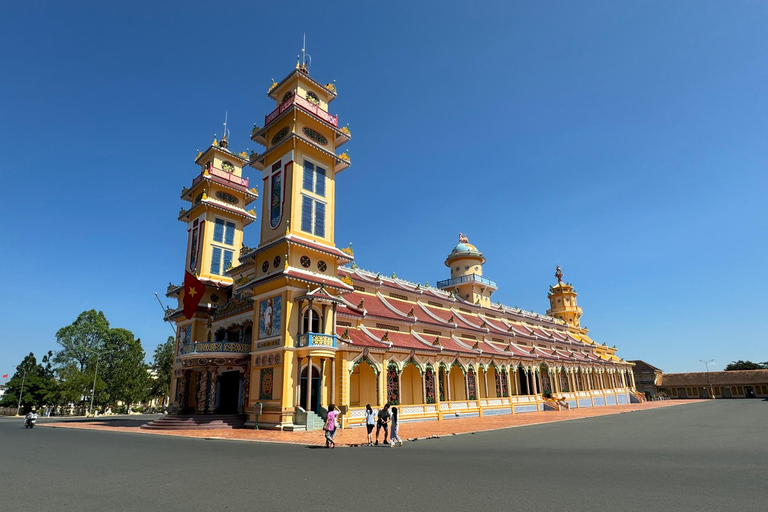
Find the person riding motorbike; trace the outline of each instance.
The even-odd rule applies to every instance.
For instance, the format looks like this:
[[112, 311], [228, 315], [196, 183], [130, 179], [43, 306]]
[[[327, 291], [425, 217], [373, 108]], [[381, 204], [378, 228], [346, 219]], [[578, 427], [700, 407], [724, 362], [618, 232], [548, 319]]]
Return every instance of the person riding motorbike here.
[[24, 424], [26, 428], [32, 428], [34, 425], [38, 417], [35, 409], [33, 409], [25, 416], [25, 420]]

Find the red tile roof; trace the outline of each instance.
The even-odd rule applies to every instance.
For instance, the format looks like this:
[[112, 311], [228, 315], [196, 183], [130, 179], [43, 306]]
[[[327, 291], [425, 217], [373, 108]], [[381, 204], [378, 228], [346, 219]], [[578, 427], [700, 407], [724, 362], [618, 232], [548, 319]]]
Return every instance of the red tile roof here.
[[433, 351], [437, 352], [440, 348], [422, 342], [418, 340], [409, 333], [405, 333], [393, 331], [387, 331], [380, 329], [370, 328], [367, 330], [380, 339], [386, 333], [393, 348], [398, 348]]
[[346, 327], [337, 326], [336, 332], [339, 337], [338, 341], [343, 342], [358, 347], [368, 347], [382, 349], [386, 349], [390, 347], [386, 344], [381, 343], [374, 340], [357, 329], [349, 328], [348, 334], [350, 339], [346, 340], [340, 337], [347, 331]]

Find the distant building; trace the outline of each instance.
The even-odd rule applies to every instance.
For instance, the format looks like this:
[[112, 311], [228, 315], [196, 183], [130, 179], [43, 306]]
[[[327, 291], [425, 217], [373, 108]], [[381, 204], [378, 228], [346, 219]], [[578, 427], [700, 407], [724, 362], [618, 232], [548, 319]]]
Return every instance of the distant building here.
[[[698, 398], [749, 398], [768, 397], [768, 369], [754, 370], [663, 374], [658, 390], [675, 399]], [[635, 375], [638, 389], [642, 389], [637, 376], [639, 371], [635, 366]]]
[[628, 361], [635, 364], [633, 371], [636, 389], [640, 392], [649, 392], [653, 395], [657, 395], [659, 390], [658, 389], [663, 374], [662, 370], [641, 360]]

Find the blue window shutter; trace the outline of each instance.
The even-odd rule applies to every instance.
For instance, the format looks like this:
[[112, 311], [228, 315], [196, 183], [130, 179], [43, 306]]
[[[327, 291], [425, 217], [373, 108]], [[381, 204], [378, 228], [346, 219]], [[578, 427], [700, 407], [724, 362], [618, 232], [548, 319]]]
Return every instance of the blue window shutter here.
[[307, 196], [302, 196], [301, 230], [308, 233], [312, 233], [312, 199]]
[[228, 269], [232, 261], [233, 257], [233, 251], [223, 250], [224, 255], [223, 262], [222, 275], [227, 268]]
[[217, 275], [221, 275], [221, 249], [217, 247], [213, 247], [211, 263], [211, 273]]
[[235, 224], [231, 222], [227, 222], [226, 227], [225, 238], [224, 243], [228, 245], [234, 245], [235, 228]]
[[224, 220], [216, 218], [215, 221], [214, 232], [213, 237], [214, 241], [218, 242], [222, 242], [223, 240], [224, 224]]
[[316, 236], [325, 237], [325, 204], [320, 202], [315, 202], [315, 228], [314, 233]]
[[316, 167], [316, 175], [315, 177], [316, 181], [315, 186], [316, 184], [315, 193], [323, 198], [325, 195], [325, 183], [326, 173], [325, 169], [320, 167]]
[[304, 163], [303, 182], [303, 190], [314, 191], [314, 164], [307, 162]]

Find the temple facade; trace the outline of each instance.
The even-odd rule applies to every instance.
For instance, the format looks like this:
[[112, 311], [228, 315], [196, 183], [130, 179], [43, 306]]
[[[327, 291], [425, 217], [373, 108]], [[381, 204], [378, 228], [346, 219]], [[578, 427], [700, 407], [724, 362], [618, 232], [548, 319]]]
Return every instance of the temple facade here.
[[[423, 420], [612, 405], [641, 400], [634, 390], [632, 364], [616, 356], [616, 348], [595, 342], [581, 324], [576, 292], [557, 266], [557, 282], [548, 288], [549, 311], [540, 315], [491, 301], [498, 284], [483, 274], [484, 255], [462, 234], [445, 259], [448, 279], [429, 286], [357, 268], [351, 247], [335, 247], [335, 182], [352, 163], [341, 147], [351, 139], [350, 131], [330, 111], [330, 104], [337, 96], [335, 85], [318, 83], [301, 63], [267, 91], [276, 108], [251, 132], [251, 139], [265, 148], [263, 152], [231, 152], [227, 133], [196, 157], [192, 185], [183, 189], [180, 198], [188, 203], [178, 215], [189, 231], [184, 270], [197, 284], [169, 285], [167, 296], [178, 299], [178, 308], [167, 310], [166, 319], [176, 324], [178, 335], [171, 393], [176, 411], [185, 414], [244, 414], [261, 428], [310, 429], [319, 426], [330, 402], [341, 408], [343, 427], [362, 424], [365, 405], [399, 404], [402, 418]], [[247, 206], [259, 196], [242, 172], [248, 166], [261, 172], [263, 194], [258, 245], [253, 249], [244, 244], [243, 229], [258, 218]], [[183, 307], [194, 294], [193, 309]]]

